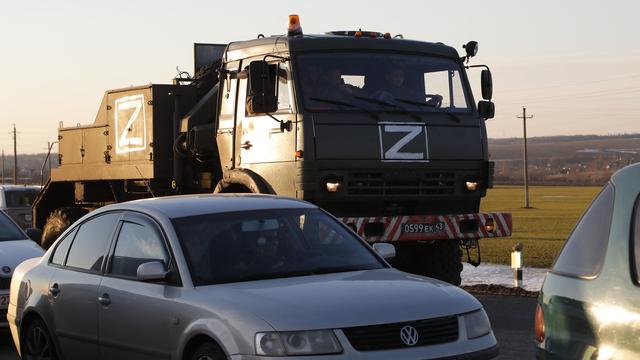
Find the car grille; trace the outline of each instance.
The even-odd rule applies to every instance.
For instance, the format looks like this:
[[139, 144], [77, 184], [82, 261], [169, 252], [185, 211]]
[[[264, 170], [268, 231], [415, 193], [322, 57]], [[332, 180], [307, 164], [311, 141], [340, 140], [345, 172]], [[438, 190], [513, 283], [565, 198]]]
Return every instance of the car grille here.
[[342, 329], [352, 346], [359, 351], [367, 351], [393, 349], [409, 347], [401, 340], [400, 331], [405, 326], [412, 326], [418, 331], [419, 339], [415, 346], [422, 346], [438, 344], [456, 341], [458, 338], [458, 320], [456, 316], [447, 317], [409, 322], [378, 325], [348, 328]]
[[0, 290], [8, 290], [10, 287], [11, 277], [0, 277]]
[[346, 184], [348, 195], [389, 195], [404, 196], [427, 195], [455, 194], [456, 186], [455, 172], [435, 172], [413, 171], [391, 171], [389, 172], [351, 172], [347, 174]]

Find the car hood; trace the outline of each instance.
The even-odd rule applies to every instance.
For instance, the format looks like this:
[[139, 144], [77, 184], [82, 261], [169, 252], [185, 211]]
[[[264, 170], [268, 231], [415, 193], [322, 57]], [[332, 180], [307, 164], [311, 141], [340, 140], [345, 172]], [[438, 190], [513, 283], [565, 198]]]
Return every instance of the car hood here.
[[[33, 241], [31, 240], [15, 240], [13, 241], [0, 241], [0, 276], [8, 276], [12, 274], [14, 269], [23, 261], [31, 258], [43, 256], [44, 250]], [[7, 266], [9, 268], [9, 272], [5, 272]]]
[[240, 311], [250, 312], [266, 321], [278, 331], [338, 328], [409, 321], [464, 313], [479, 309], [481, 305], [475, 298], [459, 288], [437, 280], [404, 273], [394, 269], [373, 270], [257, 281], [201, 287], [197, 290], [210, 299], [219, 299], [232, 304]]

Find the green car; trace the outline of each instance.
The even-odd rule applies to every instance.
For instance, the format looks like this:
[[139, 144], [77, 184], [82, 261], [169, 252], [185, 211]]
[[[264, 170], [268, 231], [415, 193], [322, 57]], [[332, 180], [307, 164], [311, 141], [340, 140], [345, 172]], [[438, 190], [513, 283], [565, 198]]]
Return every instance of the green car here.
[[617, 172], [590, 205], [570, 235], [547, 276], [538, 300], [535, 317], [536, 354], [538, 359], [640, 359], [640, 197], [640, 163], [625, 168]]

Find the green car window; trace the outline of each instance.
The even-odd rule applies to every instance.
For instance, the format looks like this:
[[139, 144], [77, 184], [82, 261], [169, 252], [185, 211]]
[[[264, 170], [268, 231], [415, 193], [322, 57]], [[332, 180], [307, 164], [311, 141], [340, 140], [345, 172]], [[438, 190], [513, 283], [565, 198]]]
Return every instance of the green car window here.
[[634, 209], [633, 222], [633, 234], [632, 238], [631, 251], [633, 251], [631, 258], [632, 259], [631, 270], [635, 284], [640, 285], [640, 195], [637, 200]]
[[600, 273], [604, 260], [609, 237], [614, 201], [614, 187], [609, 183], [600, 193], [591, 204], [571, 233], [564, 245], [552, 268], [553, 272], [563, 275], [585, 278], [593, 278]]

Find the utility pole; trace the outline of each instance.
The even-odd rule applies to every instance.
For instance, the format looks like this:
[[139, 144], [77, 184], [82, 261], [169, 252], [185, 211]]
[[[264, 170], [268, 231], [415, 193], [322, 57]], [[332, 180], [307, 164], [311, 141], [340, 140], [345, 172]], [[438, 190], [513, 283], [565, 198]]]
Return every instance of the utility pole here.
[[17, 185], [17, 172], [18, 168], [17, 161], [17, 143], [16, 128], [14, 123], [13, 126], [13, 135], [14, 155], [14, 161], [13, 178], [14, 176], [13, 183]]
[[530, 208], [529, 202], [528, 181], [528, 166], [527, 145], [526, 122], [527, 119], [533, 118], [533, 115], [527, 117], [526, 112], [526, 107], [523, 106], [523, 113], [522, 117], [518, 116], [515, 117], [523, 119], [523, 147], [524, 169], [524, 178], [525, 200], [525, 208]]
[[2, 181], [1, 179], [2, 184], [4, 184], [5, 178], [5, 160], [4, 149], [2, 149], [2, 171], [1, 173], [2, 177]]

